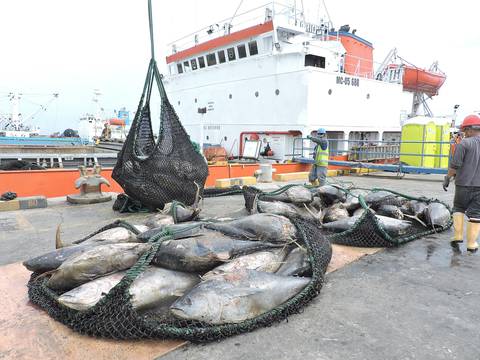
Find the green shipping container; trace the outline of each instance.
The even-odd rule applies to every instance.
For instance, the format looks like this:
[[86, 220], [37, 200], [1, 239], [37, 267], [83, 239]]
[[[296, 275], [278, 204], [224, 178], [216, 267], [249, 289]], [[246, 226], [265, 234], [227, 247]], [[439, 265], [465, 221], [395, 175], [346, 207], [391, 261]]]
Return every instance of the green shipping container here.
[[[434, 143], [424, 143], [427, 142], [436, 142], [436, 126], [432, 119], [427, 117], [417, 116], [406, 121], [402, 128], [402, 132], [400, 152], [402, 154], [408, 154], [406, 155], [400, 155], [400, 162], [413, 166], [435, 168], [435, 156], [427, 156], [430, 155], [436, 155], [437, 149], [437, 145]], [[417, 142], [419, 143], [403, 143], [407, 141]]]

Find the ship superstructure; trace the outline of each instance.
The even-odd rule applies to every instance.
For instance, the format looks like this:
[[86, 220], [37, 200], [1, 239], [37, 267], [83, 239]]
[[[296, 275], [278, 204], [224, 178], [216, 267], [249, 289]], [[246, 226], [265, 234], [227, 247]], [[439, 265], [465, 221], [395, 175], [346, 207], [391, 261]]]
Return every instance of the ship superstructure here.
[[241, 156], [246, 139], [258, 139], [272, 150], [271, 159], [286, 160], [291, 155], [294, 138], [309, 136], [320, 127], [326, 128], [329, 139], [350, 139], [398, 141], [402, 122], [411, 114], [415, 91], [405, 87], [402, 80], [405, 69], [383, 66], [383, 76], [378, 76], [373, 59], [373, 45], [347, 26], [335, 30], [329, 20], [321, 20], [317, 24], [306, 23], [303, 9], [273, 2], [201, 30], [171, 44], [171, 53], [166, 59], [168, 70], [165, 82], [170, 99], [192, 139], [202, 144], [220, 145], [233, 155]]

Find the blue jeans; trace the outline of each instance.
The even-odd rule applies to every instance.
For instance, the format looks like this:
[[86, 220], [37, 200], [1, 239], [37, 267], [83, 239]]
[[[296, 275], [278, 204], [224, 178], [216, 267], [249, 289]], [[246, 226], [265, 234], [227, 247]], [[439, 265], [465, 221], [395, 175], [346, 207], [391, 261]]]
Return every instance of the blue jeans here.
[[318, 179], [320, 186], [321, 186], [325, 185], [327, 174], [327, 167], [323, 166], [318, 166], [314, 164], [311, 169], [310, 173], [309, 174], [309, 182], [313, 183], [314, 181]]

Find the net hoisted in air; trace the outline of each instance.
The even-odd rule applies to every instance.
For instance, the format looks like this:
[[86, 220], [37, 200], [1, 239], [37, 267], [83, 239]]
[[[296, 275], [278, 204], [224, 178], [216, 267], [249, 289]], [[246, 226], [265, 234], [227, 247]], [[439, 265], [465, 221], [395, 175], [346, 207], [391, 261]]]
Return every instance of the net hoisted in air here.
[[[121, 186], [127, 195], [151, 209], [163, 208], [164, 204], [175, 200], [190, 205], [194, 203], [198, 188], [203, 189], [208, 173], [208, 167], [202, 155], [197, 152], [191, 142], [174, 109], [168, 99], [154, 56], [153, 31], [151, 4], [149, 0], [149, 14], [151, 49], [151, 57], [143, 90], [132, 126], [122, 149], [119, 154], [112, 176]], [[158, 141], [155, 141], [152, 125], [150, 107], [150, 100], [154, 83], [158, 88], [161, 100], [160, 125]]]

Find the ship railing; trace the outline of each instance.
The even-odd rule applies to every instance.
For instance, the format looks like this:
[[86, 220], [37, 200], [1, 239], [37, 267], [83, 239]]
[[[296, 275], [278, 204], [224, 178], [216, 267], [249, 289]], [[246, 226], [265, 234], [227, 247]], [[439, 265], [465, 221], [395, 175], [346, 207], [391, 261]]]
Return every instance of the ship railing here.
[[[449, 141], [408, 141], [329, 139], [329, 165], [346, 169], [351, 168], [363, 168], [383, 171], [394, 172], [398, 174], [413, 173], [446, 174], [454, 149], [455, 142]], [[294, 138], [292, 160], [301, 163], [314, 163], [314, 156], [315, 144], [306, 138]]]
[[79, 153], [54, 153], [36, 152], [29, 153], [25, 152], [17, 153], [0, 153], [0, 164], [7, 163], [13, 160], [22, 160], [37, 164], [39, 166], [49, 169], [77, 168], [82, 165], [89, 167], [96, 165], [100, 165], [104, 167], [112, 167], [116, 164], [117, 158], [117, 151], [112, 151], [103, 153], [99, 152]]
[[[261, 24], [275, 19], [282, 24], [287, 24], [292, 27], [300, 28], [308, 32], [315, 32], [321, 26], [305, 22], [303, 10], [299, 7], [286, 4], [276, 1], [264, 3], [264, 4], [249, 10], [237, 14], [233, 17], [226, 18], [198, 30], [180, 38], [168, 44], [167, 45], [173, 53], [181, 51], [207, 41], [227, 35], [230, 33], [252, 26]], [[330, 25], [328, 22], [323, 25], [328, 29]]]

